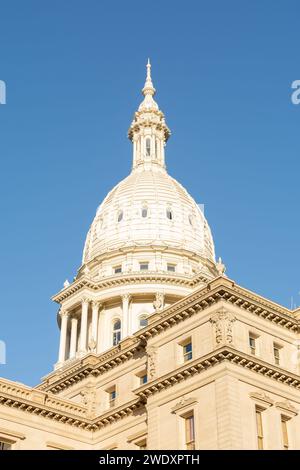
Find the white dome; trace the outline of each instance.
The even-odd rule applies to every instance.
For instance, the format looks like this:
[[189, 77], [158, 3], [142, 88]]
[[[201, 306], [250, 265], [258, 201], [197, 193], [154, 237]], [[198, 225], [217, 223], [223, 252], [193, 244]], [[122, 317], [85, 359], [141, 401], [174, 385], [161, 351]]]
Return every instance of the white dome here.
[[215, 262], [214, 246], [210, 229], [203, 214], [193, 199], [184, 188], [159, 165], [152, 164], [148, 166], [144, 164], [139, 166], [126, 178], [117, 185], [106, 197], [98, 209], [96, 215], [88, 233], [83, 254], [83, 263], [85, 264], [106, 252], [132, 246], [137, 247], [148, 247], [161, 245], [167, 248], [175, 248], [189, 251], [209, 260]]
[[83, 256], [83, 266], [80, 272], [91, 272], [93, 278], [109, 276], [120, 273], [124, 274], [145, 269], [142, 265], [146, 263], [151, 272], [174, 271], [171, 265], [176, 266], [176, 273], [191, 276], [202, 270], [208, 275], [215, 275], [216, 271], [214, 245], [209, 227], [202, 212], [194, 200], [180, 184], [167, 173], [165, 165], [165, 146], [170, 134], [164, 115], [154, 100], [155, 90], [151, 77], [151, 65], [148, 61], [146, 82], [142, 91], [144, 98], [135, 115], [127, 134], [133, 145], [133, 171], [110, 192], [99, 207], [86, 239]]

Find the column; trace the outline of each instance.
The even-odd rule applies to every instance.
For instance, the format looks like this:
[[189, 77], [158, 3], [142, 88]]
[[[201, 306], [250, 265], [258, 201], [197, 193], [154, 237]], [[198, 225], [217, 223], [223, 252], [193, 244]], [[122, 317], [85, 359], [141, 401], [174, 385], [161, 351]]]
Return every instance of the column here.
[[89, 303], [88, 299], [84, 298], [82, 300], [81, 325], [80, 342], [80, 352], [84, 354], [87, 350], [87, 335], [88, 315], [88, 309]]
[[105, 327], [105, 308], [103, 304], [99, 313], [98, 330], [98, 336], [97, 353], [101, 353], [106, 350], [109, 346], [108, 345], [108, 339], [110, 339], [106, 337], [109, 335], [105, 335], [106, 328]]
[[60, 340], [59, 351], [59, 357], [58, 362], [61, 363], [65, 361], [66, 347], [67, 332], [68, 316], [68, 312], [65, 310], [61, 310], [60, 314], [61, 320]]
[[76, 356], [77, 340], [77, 339], [78, 319], [74, 317], [72, 318], [71, 319], [71, 329], [70, 348], [70, 358], [74, 358]]
[[129, 334], [129, 304], [131, 297], [129, 294], [126, 294], [122, 296], [122, 318], [123, 316], [122, 325], [122, 333], [121, 337], [122, 339], [128, 336]]
[[99, 311], [100, 303], [96, 301], [93, 301], [92, 304], [92, 336], [91, 341], [94, 342], [94, 349], [96, 348], [97, 344], [98, 324], [98, 316]]

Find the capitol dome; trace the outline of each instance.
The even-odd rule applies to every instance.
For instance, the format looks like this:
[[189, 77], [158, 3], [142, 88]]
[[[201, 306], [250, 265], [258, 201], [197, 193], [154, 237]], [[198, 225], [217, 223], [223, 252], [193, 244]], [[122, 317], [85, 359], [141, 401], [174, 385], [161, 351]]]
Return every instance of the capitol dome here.
[[[65, 281], [63, 289], [53, 298], [61, 305], [60, 318], [62, 331], [58, 367], [63, 366], [66, 361], [83, 356], [89, 352], [101, 353], [110, 349], [146, 326], [154, 314], [162, 311], [189, 295], [224, 273], [225, 267], [220, 260], [216, 263], [213, 239], [209, 226], [201, 209], [183, 186], [168, 174], [165, 163], [165, 148], [170, 132], [163, 113], [154, 99], [155, 91], [151, 77], [151, 66], [148, 61], [146, 82], [142, 92], [144, 97], [135, 114], [127, 134], [134, 148], [131, 173], [110, 191], [98, 208], [87, 235], [83, 253], [82, 264], [72, 283]], [[72, 320], [68, 327], [68, 316]]]
[[201, 210], [186, 190], [159, 165], [152, 165], [148, 168], [143, 165], [134, 169], [131, 174], [117, 185], [106, 197], [98, 209], [96, 215], [88, 233], [84, 249], [83, 264], [87, 263], [105, 252], [131, 246], [137, 247], [159, 245], [166, 247], [186, 250], [214, 262], [214, 247], [210, 229]]
[[[210, 229], [202, 211], [183, 186], [168, 174], [165, 165], [165, 146], [171, 132], [166, 124], [164, 115], [153, 98], [155, 91], [151, 77], [151, 66], [148, 61], [146, 82], [142, 91], [144, 98], [137, 111], [128, 132], [129, 137], [133, 145], [133, 163], [131, 173], [110, 191], [98, 209], [87, 235], [83, 253], [82, 266], [78, 273], [91, 272], [93, 277], [105, 277], [110, 275], [140, 270], [140, 265], [144, 260], [152, 257], [154, 251], [160, 250], [163, 255], [159, 262], [151, 261], [148, 267], [149, 271], [159, 271], [168, 269], [168, 265], [175, 265], [174, 271], [191, 276], [200, 271], [216, 275], [214, 245]], [[143, 253], [135, 256], [128, 262], [128, 252]]]

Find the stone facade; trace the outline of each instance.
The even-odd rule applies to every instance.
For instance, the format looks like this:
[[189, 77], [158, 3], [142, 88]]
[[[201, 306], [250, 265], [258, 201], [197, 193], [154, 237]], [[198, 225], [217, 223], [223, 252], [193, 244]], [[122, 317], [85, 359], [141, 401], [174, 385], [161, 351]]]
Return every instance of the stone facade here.
[[143, 91], [144, 98], [129, 129], [129, 137], [133, 144], [133, 168], [131, 174], [111, 191], [99, 208], [87, 236], [82, 263], [74, 282], [65, 282], [63, 289], [52, 298], [59, 306], [58, 319], [61, 332], [58, 359], [53, 370], [34, 388], [0, 378], [0, 449], [300, 449], [300, 423], [299, 326], [300, 310], [290, 310], [243, 288], [225, 276], [222, 261], [215, 262], [213, 239], [203, 214], [184, 188], [166, 173], [164, 148], [170, 133], [163, 115], [153, 97], [155, 93], [148, 63], [146, 81]]

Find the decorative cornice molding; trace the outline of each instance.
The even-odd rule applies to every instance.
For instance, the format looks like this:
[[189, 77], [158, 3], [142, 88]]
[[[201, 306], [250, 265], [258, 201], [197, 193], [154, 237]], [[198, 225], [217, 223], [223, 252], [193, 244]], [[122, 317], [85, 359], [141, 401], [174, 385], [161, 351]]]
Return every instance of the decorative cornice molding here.
[[137, 395], [144, 399], [187, 379], [212, 367], [225, 361], [242, 367], [246, 369], [275, 380], [278, 382], [285, 384], [298, 390], [300, 389], [300, 376], [290, 373], [250, 355], [241, 352], [227, 345], [224, 345], [216, 350], [200, 358], [193, 360], [169, 373], [154, 380], [134, 390]]
[[265, 392], [263, 393], [255, 392], [251, 392], [249, 395], [251, 399], [253, 399], [256, 403], [264, 408], [266, 408], [271, 406], [274, 404], [274, 400], [269, 397]]
[[[233, 281], [223, 277], [219, 277], [204, 287], [192, 294], [164, 309], [150, 316], [148, 326], [137, 332], [131, 337], [128, 345], [127, 338], [118, 345], [100, 356], [94, 356], [94, 362], [98, 364], [103, 374], [107, 370], [102, 364], [111, 357], [110, 367], [117, 365], [121, 362], [118, 358], [120, 348], [124, 347], [129, 348], [126, 361], [130, 355], [131, 341], [133, 341], [133, 351], [137, 344], [140, 349], [145, 346], [149, 338], [155, 336], [190, 317], [205, 310], [221, 301], [238, 307], [250, 313], [282, 327], [289, 329], [293, 332], [297, 332], [299, 328], [299, 320], [295, 319], [292, 315], [286, 313], [288, 310], [264, 299], [246, 290], [235, 285]], [[83, 379], [91, 373], [97, 374], [95, 371], [95, 363], [90, 367], [88, 359], [87, 362], [73, 363], [71, 368], [67, 367], [55, 372], [56, 376], [60, 378], [54, 381], [58, 386], [48, 383], [39, 385], [38, 388], [50, 390], [56, 393], [78, 381]], [[229, 339], [233, 336], [229, 329]], [[51, 373], [47, 378], [55, 376]], [[230, 317], [233, 322], [235, 317]], [[269, 309], [265, 308], [268, 304]], [[117, 357], [115, 361], [112, 358]]]
[[[74, 426], [89, 431], [95, 431], [132, 413], [134, 410], [144, 405], [140, 398], [136, 398], [125, 404], [110, 410], [97, 416], [93, 420], [89, 417], [92, 413], [88, 407], [79, 405], [66, 399], [59, 399], [55, 396], [44, 392], [39, 393], [44, 396], [43, 401], [36, 401], [30, 393], [35, 389], [30, 389], [17, 384], [14, 385], [10, 382], [0, 379], [0, 406], [6, 406], [46, 418], [68, 425]], [[22, 434], [21, 437], [17, 436], [22, 439]]]
[[[87, 407], [80, 405], [69, 400], [58, 398], [54, 395], [4, 380], [0, 380], [0, 405], [16, 408], [29, 413], [34, 414], [65, 424], [77, 427], [89, 431], [95, 431], [132, 413], [136, 409], [146, 404], [148, 397], [168, 388], [224, 362], [233, 364], [300, 390], [300, 377], [282, 370], [255, 357], [240, 352], [229, 346], [224, 345], [216, 350], [200, 358], [193, 360], [171, 372], [153, 380], [133, 391], [138, 397], [118, 407], [109, 410], [105, 413], [90, 419], [90, 413]], [[297, 412], [294, 407], [286, 402], [279, 402], [275, 405], [284, 411], [284, 414]], [[265, 404], [273, 402], [270, 398], [263, 394], [253, 392], [252, 398]]]
[[202, 283], [207, 284], [211, 280], [203, 275], [199, 275], [195, 278], [191, 278], [183, 275], [153, 272], [148, 271], [144, 273], [143, 272], [129, 273], [111, 276], [104, 279], [96, 283], [86, 276], [84, 276], [74, 282], [69, 286], [63, 289], [51, 298], [54, 302], [60, 303], [64, 301], [68, 298], [84, 289], [88, 289], [93, 293], [102, 291], [104, 288], [108, 288], [122, 286], [130, 284], [137, 284], [151, 283], [149, 284], [166, 283], [172, 285], [193, 288]]
[[275, 407], [277, 408], [286, 415], [290, 417], [297, 416], [298, 412], [298, 410], [287, 400], [282, 402], [277, 402], [275, 403]]
[[58, 370], [46, 377], [44, 382], [36, 387], [39, 390], [44, 390], [56, 394], [90, 376], [96, 377], [127, 361], [132, 358], [135, 353], [143, 347], [142, 342], [138, 339], [133, 337], [131, 338], [127, 338], [115, 347], [100, 356], [97, 356], [92, 353], [86, 356], [71, 366], [61, 370]]
[[196, 404], [198, 403], [197, 399], [192, 397], [188, 398], [184, 396], [183, 396], [178, 403], [175, 404], [175, 405], [171, 410], [172, 413], [175, 414], [183, 412], [186, 408]]

